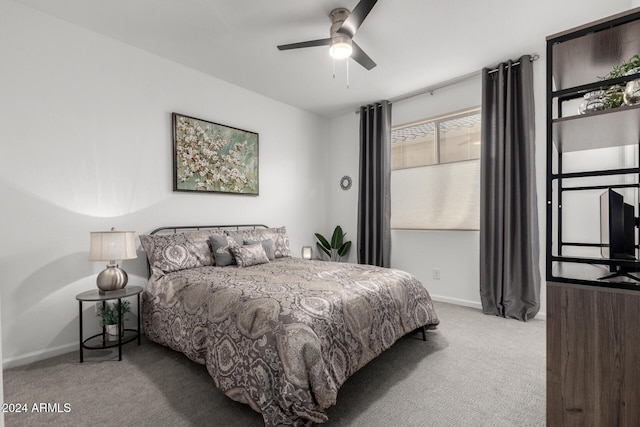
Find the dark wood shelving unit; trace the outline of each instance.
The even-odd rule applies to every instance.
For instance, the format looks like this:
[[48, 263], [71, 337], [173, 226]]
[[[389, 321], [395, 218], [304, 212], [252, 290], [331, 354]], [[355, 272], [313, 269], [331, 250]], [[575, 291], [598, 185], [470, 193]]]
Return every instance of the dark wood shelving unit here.
[[[576, 104], [586, 92], [623, 84], [636, 78], [628, 76], [607, 80], [602, 79], [613, 67], [640, 53], [640, 7], [547, 37], [547, 194], [546, 265], [547, 293], [547, 426], [591, 426], [640, 425], [640, 336], [640, 281], [628, 276], [608, 278], [612, 270], [623, 270], [640, 278], [640, 262], [636, 260], [603, 258], [599, 251], [606, 245], [593, 241], [595, 222], [590, 230], [575, 230], [574, 218], [565, 217], [564, 212], [579, 213], [583, 205], [569, 206], [572, 201], [591, 199], [611, 187], [638, 194], [640, 177], [640, 104], [577, 115]], [[582, 156], [581, 151], [616, 149], [625, 153], [619, 165], [606, 165], [595, 170], [580, 163], [567, 173], [564, 169], [575, 155]], [[564, 238], [565, 225], [574, 225], [572, 239]], [[638, 152], [634, 159], [626, 158], [631, 151], [628, 145]], [[591, 237], [590, 241], [578, 241], [574, 235]], [[640, 207], [636, 200], [635, 213], [637, 218]], [[571, 199], [568, 192], [584, 198]], [[636, 257], [638, 253], [638, 240], [636, 236]], [[593, 151], [593, 157], [602, 152]]]
[[[567, 109], [564, 104], [582, 97], [587, 92], [624, 84], [637, 76], [624, 76], [608, 80], [602, 79], [613, 67], [640, 53], [640, 8], [616, 16], [552, 36], [547, 38], [547, 266], [547, 281], [572, 282], [568, 272], [575, 273], [574, 283], [588, 285], [640, 290], [640, 281], [630, 282], [625, 278], [603, 280], [602, 265], [640, 271], [640, 261], [601, 259], [595, 255], [583, 257], [566, 256], [565, 252], [572, 244], [566, 242], [563, 233], [563, 209], [566, 191], [603, 191], [609, 188], [638, 188], [640, 180], [640, 150], [633, 166], [621, 164], [619, 168], [565, 172], [563, 166], [566, 155], [575, 152], [616, 147], [637, 146], [640, 142], [640, 105], [624, 106], [581, 114], [577, 114], [575, 108]], [[573, 184], [584, 178], [605, 177], [626, 177], [620, 183], [596, 185]], [[601, 247], [600, 243], [576, 242], [582, 246]], [[587, 264], [596, 264], [599, 268], [589, 268]], [[556, 275], [560, 271], [566, 272], [561, 275]], [[578, 264], [572, 267], [564, 264]]]

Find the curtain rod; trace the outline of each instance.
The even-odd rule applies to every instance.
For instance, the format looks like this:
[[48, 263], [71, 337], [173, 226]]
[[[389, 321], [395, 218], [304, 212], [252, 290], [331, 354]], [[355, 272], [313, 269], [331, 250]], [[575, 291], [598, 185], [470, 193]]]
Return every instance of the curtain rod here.
[[[404, 100], [427, 93], [431, 93], [436, 90], [444, 88], [476, 77], [482, 75], [482, 69], [474, 72], [467, 74], [448, 80], [415, 91], [389, 99], [389, 103], [393, 103]], [[531, 54], [531, 62], [535, 61], [540, 58], [538, 54]], [[498, 72], [498, 68], [494, 68], [488, 72], [493, 73]], [[517, 61], [510, 64], [515, 67], [521, 63]], [[359, 110], [356, 110], [356, 114], [359, 114]]]

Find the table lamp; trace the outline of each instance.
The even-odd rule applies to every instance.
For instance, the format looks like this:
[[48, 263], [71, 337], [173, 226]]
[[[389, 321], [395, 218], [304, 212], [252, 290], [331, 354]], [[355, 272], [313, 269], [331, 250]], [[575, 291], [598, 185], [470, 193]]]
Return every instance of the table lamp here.
[[105, 269], [97, 276], [97, 285], [100, 294], [124, 288], [127, 284], [128, 278], [127, 274], [124, 270], [120, 269], [116, 261], [123, 260], [133, 259], [137, 258], [133, 231], [117, 231], [113, 228], [109, 231], [91, 232], [89, 261], [109, 261]]

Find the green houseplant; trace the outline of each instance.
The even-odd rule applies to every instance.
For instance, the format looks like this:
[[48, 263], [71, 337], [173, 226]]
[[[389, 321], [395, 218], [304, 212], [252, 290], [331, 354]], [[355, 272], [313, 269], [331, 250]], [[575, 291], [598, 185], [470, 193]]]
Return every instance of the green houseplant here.
[[338, 261], [349, 253], [351, 246], [351, 241], [345, 241], [344, 238], [346, 235], [338, 224], [335, 228], [330, 241], [325, 238], [324, 236], [319, 233], [315, 233], [315, 236], [319, 242], [316, 242], [318, 248], [329, 257], [331, 261]]
[[624, 76], [630, 71], [636, 68], [640, 68], [640, 56], [637, 54], [625, 61], [619, 65], [614, 65], [611, 71], [606, 75], [600, 78], [604, 80], [616, 78]]
[[[617, 78], [624, 76], [636, 69], [640, 69], [640, 56], [637, 54], [618, 65], [614, 65], [611, 71], [604, 76], [600, 77], [601, 80], [605, 80]], [[623, 94], [625, 86], [623, 85], [615, 85], [606, 89], [604, 95], [604, 104], [605, 108], [615, 108], [620, 107], [623, 103]]]
[[[118, 340], [118, 325], [120, 324], [119, 317], [119, 303], [110, 304], [106, 303], [99, 306], [97, 314], [100, 318], [100, 324], [107, 329], [108, 340]], [[129, 320], [124, 316], [131, 312], [130, 302], [124, 299], [121, 304], [121, 312], [124, 320]]]

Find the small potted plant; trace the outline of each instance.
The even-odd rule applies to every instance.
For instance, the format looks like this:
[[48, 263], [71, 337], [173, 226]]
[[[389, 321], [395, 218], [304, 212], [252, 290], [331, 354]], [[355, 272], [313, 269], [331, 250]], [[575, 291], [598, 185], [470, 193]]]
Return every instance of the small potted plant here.
[[[623, 85], [614, 85], [605, 90], [604, 97], [604, 104], [605, 108], [617, 108], [624, 104], [629, 105], [637, 104], [639, 97], [638, 93], [640, 84], [640, 80], [632, 80]], [[622, 76], [636, 74], [640, 72], [640, 55], [635, 55], [619, 65], [614, 65], [611, 71], [600, 79], [604, 80], [622, 77]]]
[[[98, 311], [97, 316], [101, 317], [100, 322], [101, 326], [106, 327], [107, 339], [109, 341], [113, 341], [118, 340], [118, 325], [120, 324], [119, 313], [119, 305], [117, 302], [113, 304], [106, 303], [98, 307]], [[121, 312], [124, 320], [129, 320], [124, 316], [131, 311], [130, 302], [126, 300], [123, 300], [121, 306]]]
[[343, 257], [347, 255], [351, 246], [351, 241], [344, 241], [345, 234], [341, 228], [338, 224], [334, 230], [330, 243], [325, 237], [318, 233], [315, 233], [315, 237], [318, 238], [317, 247], [330, 258], [331, 261], [338, 261]]

